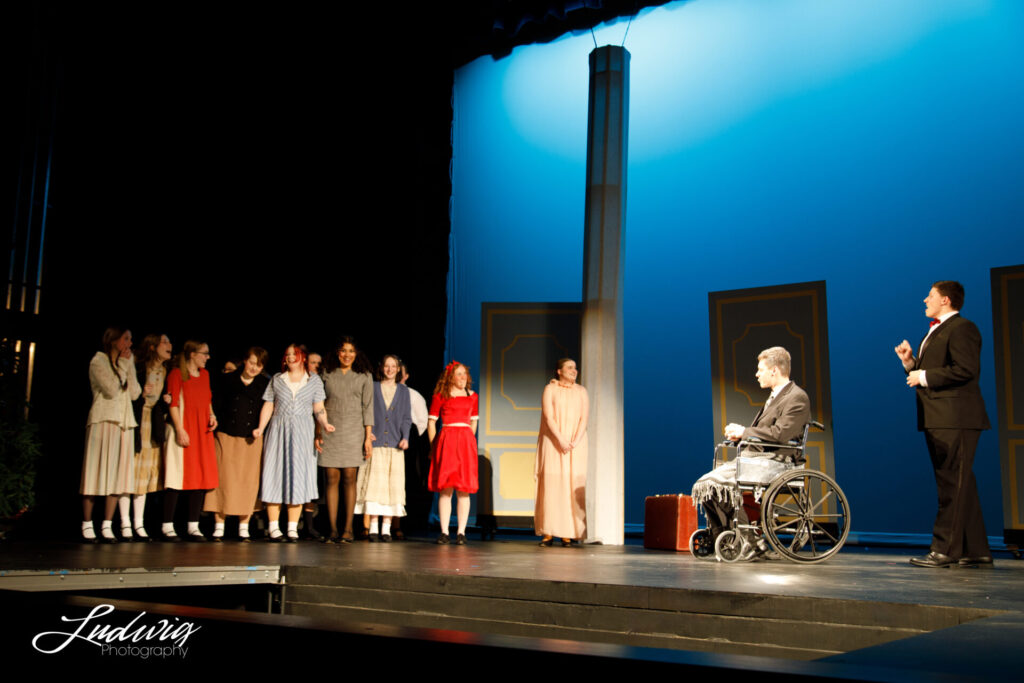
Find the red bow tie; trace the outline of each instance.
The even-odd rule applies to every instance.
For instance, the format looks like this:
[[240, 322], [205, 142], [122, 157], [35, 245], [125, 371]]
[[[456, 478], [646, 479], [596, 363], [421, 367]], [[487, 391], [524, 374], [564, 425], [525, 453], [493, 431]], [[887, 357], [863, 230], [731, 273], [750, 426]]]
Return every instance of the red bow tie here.
[[941, 323], [941, 319], [935, 318], [930, 323], [930, 328], [935, 326]]

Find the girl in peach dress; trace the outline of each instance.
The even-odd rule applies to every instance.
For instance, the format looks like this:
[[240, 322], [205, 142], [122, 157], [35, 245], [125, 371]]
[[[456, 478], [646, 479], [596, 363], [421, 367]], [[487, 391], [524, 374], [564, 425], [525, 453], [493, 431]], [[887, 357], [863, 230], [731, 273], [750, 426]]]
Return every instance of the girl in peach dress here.
[[573, 539], [584, 539], [586, 532], [585, 505], [585, 489], [587, 469], [587, 426], [589, 410], [589, 399], [585, 388], [575, 383], [578, 373], [575, 360], [565, 358], [558, 361], [556, 376], [545, 389], [542, 398], [542, 413], [535, 466], [537, 489], [535, 509], [535, 530], [542, 538], [540, 545], [546, 547], [551, 546], [555, 536], [561, 537], [563, 546], [570, 546]]

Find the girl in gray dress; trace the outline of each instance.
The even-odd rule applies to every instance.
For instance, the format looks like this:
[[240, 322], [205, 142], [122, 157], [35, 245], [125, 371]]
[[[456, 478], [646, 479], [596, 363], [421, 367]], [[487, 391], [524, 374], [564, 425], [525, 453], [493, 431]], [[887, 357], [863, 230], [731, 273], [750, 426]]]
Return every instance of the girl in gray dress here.
[[[336, 428], [335, 432], [323, 434], [322, 450], [318, 459], [320, 466], [326, 468], [326, 495], [331, 532], [328, 542], [350, 542], [354, 539], [353, 522], [359, 468], [372, 452], [372, 428], [374, 424], [373, 403], [372, 368], [364, 355], [360, 354], [352, 337], [343, 337], [335, 352], [327, 358], [324, 384], [326, 397], [325, 406]], [[338, 530], [339, 485], [344, 477], [345, 501], [345, 523], [341, 535]]]

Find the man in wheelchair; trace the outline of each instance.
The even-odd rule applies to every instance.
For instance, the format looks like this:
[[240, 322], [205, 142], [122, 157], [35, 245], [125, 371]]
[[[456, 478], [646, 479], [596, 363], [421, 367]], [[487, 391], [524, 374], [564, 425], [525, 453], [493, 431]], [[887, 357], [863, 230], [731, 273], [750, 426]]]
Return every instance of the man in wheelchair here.
[[[733, 442], [746, 442], [740, 455], [749, 458], [764, 458], [780, 463], [793, 462], [799, 451], [782, 447], [767, 447], [748, 442], [753, 440], [781, 444], [803, 436], [805, 426], [811, 419], [808, 395], [790, 380], [791, 354], [783, 347], [771, 347], [759, 353], [756, 377], [761, 388], [770, 389], [771, 394], [748, 428], [734, 423], [726, 426], [724, 432], [726, 438]], [[737, 459], [717, 466], [693, 485], [692, 496], [695, 505], [702, 504], [709, 527], [712, 547], [716, 538], [731, 525], [734, 515], [741, 525], [749, 522], [737, 484], [736, 471]], [[763, 550], [768, 549], [762, 543], [758, 545]]]

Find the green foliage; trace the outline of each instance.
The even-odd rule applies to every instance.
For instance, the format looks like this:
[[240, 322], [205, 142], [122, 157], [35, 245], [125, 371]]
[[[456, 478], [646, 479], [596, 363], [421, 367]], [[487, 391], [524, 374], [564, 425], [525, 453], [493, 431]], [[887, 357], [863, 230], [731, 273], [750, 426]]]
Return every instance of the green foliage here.
[[17, 517], [31, 507], [35, 502], [36, 469], [42, 453], [38, 426], [26, 419], [26, 403], [24, 399], [24, 385], [17, 371], [20, 360], [10, 340], [1, 340], [0, 345], [0, 519], [9, 519]]

